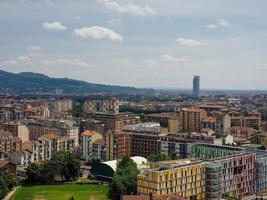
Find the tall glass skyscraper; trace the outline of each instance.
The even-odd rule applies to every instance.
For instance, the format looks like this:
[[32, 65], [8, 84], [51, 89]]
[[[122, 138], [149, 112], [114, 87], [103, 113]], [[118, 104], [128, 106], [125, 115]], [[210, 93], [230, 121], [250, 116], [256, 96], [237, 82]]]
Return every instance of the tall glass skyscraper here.
[[194, 76], [193, 81], [193, 94], [195, 97], [199, 97], [200, 93], [200, 76]]

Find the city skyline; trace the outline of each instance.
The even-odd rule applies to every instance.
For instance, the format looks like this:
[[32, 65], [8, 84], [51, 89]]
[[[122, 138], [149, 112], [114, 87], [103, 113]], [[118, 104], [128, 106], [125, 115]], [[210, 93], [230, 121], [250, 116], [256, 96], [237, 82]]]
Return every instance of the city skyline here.
[[66, 1], [58, 0], [14, 0], [10, 1], [4, 0], [0, 4], [0, 20], [2, 25], [0, 29], [0, 44], [1, 48], [0, 61], [0, 69], [14, 72], [29, 71], [43, 73], [53, 77], [66, 77], [96, 83], [152, 88], [191, 88], [192, 74], [199, 74], [202, 79], [202, 88], [221, 89], [267, 89], [263, 83], [267, 70], [265, 32], [266, 22], [262, 19], [266, 17], [265, 8], [267, 3], [263, 1], [220, 1], [163, 1], [145, 1], [93, 0]]

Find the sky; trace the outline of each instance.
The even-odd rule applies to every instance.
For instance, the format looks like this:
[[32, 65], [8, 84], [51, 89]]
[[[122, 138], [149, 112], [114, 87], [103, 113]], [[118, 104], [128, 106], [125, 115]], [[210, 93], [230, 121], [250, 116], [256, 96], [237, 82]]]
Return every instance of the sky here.
[[0, 0], [0, 69], [16, 73], [27, 71], [46, 74], [52, 77], [67, 77], [97, 83], [138, 87], [183, 89], [192, 87], [192, 79], [194, 74], [201, 75], [201, 87], [211, 89], [267, 89], [267, 0], [261, 0], [104, 0]]

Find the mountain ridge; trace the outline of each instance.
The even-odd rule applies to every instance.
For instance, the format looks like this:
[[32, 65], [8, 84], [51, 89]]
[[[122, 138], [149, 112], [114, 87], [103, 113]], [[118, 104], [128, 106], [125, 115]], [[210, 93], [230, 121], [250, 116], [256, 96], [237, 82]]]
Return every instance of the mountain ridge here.
[[14, 93], [35, 93], [40, 91], [49, 93], [54, 92], [57, 90], [61, 90], [65, 93], [74, 93], [76, 94], [96, 92], [109, 93], [117, 93], [138, 94], [151, 93], [155, 90], [147, 88], [138, 88], [127, 86], [108, 85], [96, 83], [86, 82], [87, 81], [78, 80], [67, 78], [54, 78], [44, 74], [31, 72], [24, 72], [16, 73], [8, 72], [0, 69], [0, 91], [3, 92], [11, 91]]

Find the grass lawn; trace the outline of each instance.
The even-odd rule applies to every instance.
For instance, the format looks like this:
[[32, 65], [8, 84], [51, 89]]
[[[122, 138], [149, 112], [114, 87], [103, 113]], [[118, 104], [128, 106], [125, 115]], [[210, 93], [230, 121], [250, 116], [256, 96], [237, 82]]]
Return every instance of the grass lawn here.
[[11, 199], [12, 200], [69, 200], [69, 196], [73, 196], [75, 200], [107, 200], [108, 198], [107, 199], [108, 186], [88, 185], [83, 185], [71, 184], [69, 185], [45, 185], [35, 186], [23, 187], [19, 188]]

